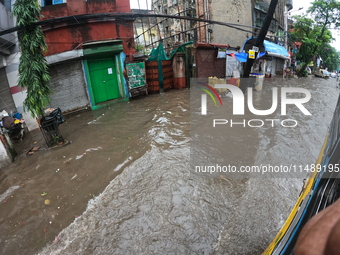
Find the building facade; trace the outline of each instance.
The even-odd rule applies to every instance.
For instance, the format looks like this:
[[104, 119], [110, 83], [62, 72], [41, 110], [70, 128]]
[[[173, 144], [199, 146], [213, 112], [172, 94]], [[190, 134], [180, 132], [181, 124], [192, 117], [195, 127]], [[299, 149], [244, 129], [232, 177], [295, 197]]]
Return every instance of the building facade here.
[[[149, 54], [153, 48], [157, 48], [158, 44], [160, 40], [160, 30], [158, 22], [156, 17], [137, 17], [134, 22], [134, 31], [135, 47], [137, 52], [145, 54]], [[155, 14], [154, 10], [140, 9], [131, 9], [131, 12], [141, 14]], [[161, 36], [164, 37], [164, 35]]]
[[51, 102], [51, 107], [61, 107], [63, 112], [72, 111], [87, 107], [95, 109], [110, 100], [127, 98], [127, 89], [124, 83], [123, 71], [125, 58], [131, 58], [135, 51], [133, 36], [133, 20], [121, 19], [117, 17], [106, 15], [107, 13], [130, 12], [129, 0], [118, 1], [112, 0], [100, 1], [88, 0], [46, 1], [41, 1], [44, 26], [42, 26], [48, 48], [46, 57], [50, 65], [51, 87], [54, 91]]
[[[241, 49], [237, 51], [249, 50], [249, 47], [245, 49], [245, 44], [250, 43], [249, 39], [255, 37], [259, 32], [269, 8], [270, 0], [213, 0], [215, 1], [205, 0], [188, 1], [186, 0], [153, 0], [153, 9], [160, 13], [178, 16], [186, 16], [190, 20], [170, 19], [164, 19], [159, 22], [163, 37], [165, 48], [172, 49], [177, 45], [192, 40], [199, 43], [206, 43], [214, 45], [229, 45], [231, 49], [230, 53], [238, 52], [234, 49]], [[280, 47], [286, 47], [287, 19], [288, 12], [292, 7], [292, 0], [279, 0], [265, 40], [267, 40], [276, 44]], [[267, 64], [268, 69], [271, 73], [282, 72], [285, 61], [290, 57], [276, 55], [264, 59]], [[210, 20], [223, 23], [224, 24], [216, 24], [208, 22], [197, 22], [189, 18], [199, 18], [205, 20]]]
[[[40, 0], [42, 16], [41, 23], [48, 49], [46, 53], [46, 58], [49, 64], [50, 84], [53, 91], [49, 107], [54, 108], [60, 107], [63, 112], [72, 111], [88, 107], [95, 109], [102, 106], [105, 102], [115, 99], [126, 99], [128, 95], [123, 73], [125, 59], [132, 59], [135, 52], [133, 28], [133, 19], [118, 17], [109, 14], [123, 12], [130, 13], [130, 5], [129, 0], [116, 1], [112, 0], [99, 1], [91, 0]], [[20, 56], [18, 39], [16, 33], [6, 33], [0, 37], [0, 105], [4, 111], [23, 113], [27, 125], [30, 130], [38, 127], [36, 120], [30, 117], [29, 113], [24, 113], [23, 102], [26, 97], [26, 91], [17, 86], [18, 76], [18, 69]], [[0, 0], [0, 31], [15, 27], [15, 17], [10, 13], [15, 0]]]
[[[170, 51], [173, 49], [179, 44], [185, 43], [191, 41], [203, 41], [197, 29], [195, 21], [182, 19], [162, 18], [157, 18], [157, 22], [156, 25], [159, 31], [160, 39], [162, 39], [166, 50]], [[195, 18], [197, 16], [195, 0], [153, 0], [152, 3], [152, 9], [155, 14], [163, 14], [177, 16], [191, 17]]]
[[[140, 44], [147, 44], [154, 48], [161, 39], [168, 53], [179, 45], [192, 41], [205, 44], [220, 45], [227, 45], [232, 52], [248, 51], [249, 47], [245, 47], [246, 42], [250, 43], [252, 37], [258, 33], [269, 6], [269, 0], [227, 0], [227, 2], [220, 0], [211, 1], [205, 0], [153, 0], [151, 13], [179, 16], [185, 16], [186, 19], [167, 18], [157, 17], [140, 20], [139, 25], [134, 27], [134, 19], [121, 16], [108, 15], [112, 13], [130, 13], [130, 0], [107, 0], [103, 1], [89, 0], [39, 0], [42, 7], [42, 27], [48, 47], [46, 57], [50, 65], [51, 87], [54, 91], [49, 107], [55, 108], [61, 107], [63, 112], [72, 111], [88, 107], [95, 109], [111, 99], [124, 99], [128, 97], [128, 92], [123, 77], [124, 59], [132, 60], [135, 49], [135, 36], [139, 34]], [[0, 86], [6, 89], [0, 91], [0, 106], [7, 111], [18, 111], [23, 113], [22, 104], [25, 98], [25, 91], [17, 86], [19, 60], [18, 41], [15, 32], [0, 36]], [[280, 46], [284, 45], [287, 20], [285, 15], [292, 6], [291, 0], [279, 0], [273, 20], [266, 39]], [[11, 10], [14, 0], [0, 0], [0, 29], [5, 30], [15, 26], [15, 21], [11, 14]], [[265, 59], [271, 71], [281, 70], [284, 64], [280, 56], [272, 56]], [[218, 21], [228, 23], [228, 26], [195, 21], [195, 18]], [[33, 129], [36, 122], [25, 115], [29, 128]], [[227, 64], [233, 61], [226, 61], [226, 77], [233, 72]], [[192, 67], [196, 66], [196, 59], [192, 60]], [[198, 46], [205, 51], [207, 47]]]

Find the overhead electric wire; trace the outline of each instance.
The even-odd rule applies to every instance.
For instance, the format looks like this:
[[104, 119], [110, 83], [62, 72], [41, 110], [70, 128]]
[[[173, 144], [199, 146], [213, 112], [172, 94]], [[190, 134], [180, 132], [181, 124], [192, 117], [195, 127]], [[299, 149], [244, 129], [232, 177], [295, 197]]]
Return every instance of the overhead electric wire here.
[[[201, 27], [207, 26], [209, 24], [206, 24], [196, 27], [183, 31], [178, 32], [178, 34], [180, 33], [184, 33], [189, 31], [194, 30]], [[158, 40], [154, 42], [154, 43], [162, 41], [166, 39], [168, 39], [174, 36], [175, 35], [170, 35], [172, 36], [165, 37]], [[147, 45], [144, 46], [147, 47], [151, 45], [152, 44], [149, 44]], [[256, 34], [255, 32], [251, 32], [251, 33]]]
[[[145, 34], [144, 33], [143, 35], [144, 43], [146, 40]], [[144, 22], [142, 22], [142, 29], [144, 32]], [[138, 2], [138, 6], [140, 11], [140, 4], [139, 0], [137, 0]]]
[[[100, 21], [109, 21], [106, 19], [112, 19], [112, 18], [120, 20], [120, 19], [133, 21], [139, 17], [147, 17], [179, 19], [188, 20], [207, 23], [211, 24], [215, 24], [225, 26], [246, 32], [251, 32], [240, 27], [255, 28], [252, 26], [248, 26], [237, 24], [223, 22], [219, 21], [204, 19], [182, 16], [163, 14], [153, 14], [131, 13], [96, 13], [94, 14], [88, 14], [76, 15], [64, 17], [60, 17], [46, 20], [42, 20], [31, 24], [31, 26], [43, 26], [51, 24], [55, 25], [57, 23], [61, 23], [65, 22], [65, 26], [72, 25], [72, 21], [78, 24], [85, 22], [89, 20], [94, 19]], [[24, 26], [17, 26], [6, 30], [0, 31], [0, 36], [20, 30], [24, 28]]]
[[[232, 23], [228, 23], [224, 22], [207, 19], [195, 18], [187, 16], [181, 16], [179, 15], [191, 8], [187, 8], [182, 11], [178, 10], [179, 12], [173, 15], [152, 13], [112, 13], [103, 13], [75, 15], [71, 16], [54, 18], [46, 20], [42, 20], [31, 24], [33, 26], [46, 26], [52, 23], [54, 28], [56, 27], [56, 23], [62, 24], [63, 26], [76, 25], [83, 23], [88, 22], [88, 20], [105, 21], [112, 20], [124, 20], [135, 21], [138, 17], [142, 18], [144, 17], [148, 19], [152, 17], [156, 18], [162, 18], [162, 20], [158, 22], [154, 25], [145, 30], [141, 34], [136, 36], [135, 39], [144, 34], [148, 32], [152, 38], [150, 29], [157, 26], [159, 30], [159, 25], [169, 19], [177, 19], [190, 21], [203, 22], [206, 24], [202, 26], [205, 26], [209, 24], [213, 24], [225, 26], [241, 31], [246, 32], [252, 34], [256, 34], [252, 31], [248, 30], [242, 28], [247, 28], [256, 29], [256, 27]], [[14, 32], [24, 28], [18, 26], [6, 30], [0, 31], [0, 36], [6, 34]], [[183, 33], [195, 29], [195, 28], [191, 29], [188, 29], [182, 32]], [[170, 35], [171, 38], [174, 35]], [[152, 42], [154, 45], [155, 41]]]

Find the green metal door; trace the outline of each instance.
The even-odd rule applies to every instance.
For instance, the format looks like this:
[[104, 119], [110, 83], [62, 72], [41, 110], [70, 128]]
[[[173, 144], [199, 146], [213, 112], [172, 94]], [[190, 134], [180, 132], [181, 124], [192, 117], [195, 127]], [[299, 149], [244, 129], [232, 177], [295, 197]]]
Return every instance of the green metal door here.
[[90, 74], [91, 84], [94, 100], [94, 104], [121, 97], [120, 96], [118, 81], [117, 76], [116, 66], [114, 58], [110, 59], [104, 59], [88, 60], [89, 76]]

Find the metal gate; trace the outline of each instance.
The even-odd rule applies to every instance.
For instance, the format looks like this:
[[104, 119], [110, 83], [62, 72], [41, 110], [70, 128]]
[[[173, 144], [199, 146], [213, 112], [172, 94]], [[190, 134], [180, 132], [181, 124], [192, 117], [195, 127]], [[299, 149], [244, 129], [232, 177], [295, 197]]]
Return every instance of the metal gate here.
[[98, 103], [121, 97], [120, 95], [116, 66], [114, 58], [108, 58], [106, 59], [88, 60], [89, 75], [91, 80], [91, 86], [93, 94], [94, 104], [98, 104]]

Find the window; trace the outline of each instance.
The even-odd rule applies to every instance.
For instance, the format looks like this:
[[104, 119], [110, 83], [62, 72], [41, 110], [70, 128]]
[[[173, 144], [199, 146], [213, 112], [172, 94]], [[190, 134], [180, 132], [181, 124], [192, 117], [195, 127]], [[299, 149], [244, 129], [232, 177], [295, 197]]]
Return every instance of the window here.
[[271, 22], [268, 30], [272, 32], [276, 32], [277, 31], [276, 24], [277, 23], [275, 19], [271, 19], [273, 20]]
[[[52, 5], [60, 4], [64, 3], [64, 0], [43, 0], [42, 2], [43, 6], [47, 6]], [[66, 3], [66, 0], [65, 1]]]
[[254, 12], [254, 25], [257, 27], [261, 27], [264, 19], [266, 15], [266, 14], [260, 11], [255, 9]]
[[[265, 19], [266, 15], [267, 14], [259, 10], [255, 9], [254, 10], [254, 26], [258, 28], [262, 27], [264, 19]], [[275, 33], [277, 30], [277, 21], [274, 19], [272, 19], [271, 23], [268, 30]]]

